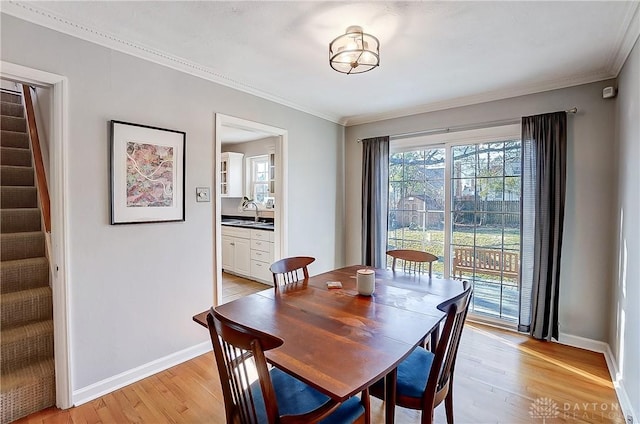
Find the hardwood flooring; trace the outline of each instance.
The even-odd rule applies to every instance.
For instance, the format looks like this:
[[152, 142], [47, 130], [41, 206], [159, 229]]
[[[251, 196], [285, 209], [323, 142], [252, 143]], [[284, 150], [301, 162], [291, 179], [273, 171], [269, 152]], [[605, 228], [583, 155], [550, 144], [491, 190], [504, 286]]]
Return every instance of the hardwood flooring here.
[[223, 284], [223, 294], [222, 303], [227, 303], [238, 298], [248, 295], [270, 288], [271, 286], [247, 279], [231, 274], [223, 272], [222, 276]]
[[[468, 322], [463, 334], [457, 361], [454, 388], [454, 411], [456, 424], [497, 423], [513, 424], [524, 423], [620, 423], [624, 422], [603, 355], [554, 343], [539, 342], [518, 334]], [[224, 423], [225, 419], [223, 401], [213, 355], [209, 353], [152, 376], [80, 406], [64, 411], [52, 408], [27, 417], [17, 422], [21, 424], [140, 423]], [[396, 408], [396, 422], [400, 424], [416, 424], [420, 422], [419, 413], [401, 408]], [[383, 423], [384, 403], [372, 397], [372, 423]], [[435, 423], [445, 423], [444, 405], [440, 405], [435, 412]]]

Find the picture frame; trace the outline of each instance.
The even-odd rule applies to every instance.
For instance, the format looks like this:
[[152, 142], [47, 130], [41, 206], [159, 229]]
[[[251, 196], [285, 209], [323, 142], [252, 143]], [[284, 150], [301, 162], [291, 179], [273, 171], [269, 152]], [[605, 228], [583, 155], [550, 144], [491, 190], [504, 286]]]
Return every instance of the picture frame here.
[[185, 221], [185, 158], [186, 132], [114, 120], [110, 120], [110, 171], [111, 225], [124, 224]]

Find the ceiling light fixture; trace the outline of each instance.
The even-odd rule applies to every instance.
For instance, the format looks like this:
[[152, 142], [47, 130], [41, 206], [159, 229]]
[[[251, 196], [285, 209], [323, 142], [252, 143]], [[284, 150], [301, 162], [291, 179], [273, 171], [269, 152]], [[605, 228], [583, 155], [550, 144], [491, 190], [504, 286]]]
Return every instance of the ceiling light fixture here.
[[379, 66], [379, 42], [377, 38], [369, 34], [364, 33], [360, 26], [351, 26], [346, 29], [345, 34], [338, 37], [329, 44], [330, 62], [330, 66], [335, 70], [342, 73], [351, 74], [361, 73], [369, 71]]

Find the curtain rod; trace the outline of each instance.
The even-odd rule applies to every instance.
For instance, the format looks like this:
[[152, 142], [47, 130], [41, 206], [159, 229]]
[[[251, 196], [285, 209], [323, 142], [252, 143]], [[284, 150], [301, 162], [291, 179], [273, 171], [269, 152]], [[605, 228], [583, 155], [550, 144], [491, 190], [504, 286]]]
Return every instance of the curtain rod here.
[[[520, 122], [522, 118], [513, 118], [511, 119], [501, 120], [485, 122], [473, 124], [469, 124], [452, 127], [441, 128], [407, 133], [403, 133], [389, 136], [391, 140], [395, 140], [416, 137], [420, 136], [437, 134], [484, 128], [516, 124]], [[567, 113], [574, 114], [578, 111], [577, 107], [574, 107], [564, 111]], [[362, 139], [356, 139], [358, 143], [362, 142]]]

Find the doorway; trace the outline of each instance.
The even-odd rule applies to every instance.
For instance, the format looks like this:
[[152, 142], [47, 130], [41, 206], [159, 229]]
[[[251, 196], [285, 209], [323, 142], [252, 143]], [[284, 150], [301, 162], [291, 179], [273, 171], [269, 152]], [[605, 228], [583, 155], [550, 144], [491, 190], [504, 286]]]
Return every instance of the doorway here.
[[[243, 215], [254, 212], [256, 217], [270, 215], [273, 223], [273, 261], [286, 256], [287, 248], [287, 230], [286, 226], [287, 206], [286, 188], [287, 184], [287, 130], [243, 119], [216, 113], [215, 126], [214, 176], [214, 197], [215, 201], [214, 218], [214, 276], [214, 295], [213, 304], [218, 305], [224, 301], [223, 282], [228, 275], [223, 275], [223, 261], [228, 259], [222, 255], [227, 253], [230, 243], [223, 243], [222, 217], [224, 211], [228, 216], [231, 210]], [[263, 184], [251, 184], [250, 173], [252, 163], [261, 163], [254, 159], [265, 155], [246, 150], [241, 144], [253, 145], [260, 144], [261, 140], [266, 140], [270, 150], [265, 151], [267, 155], [273, 154], [271, 181], [269, 191], [272, 196], [265, 197], [263, 192], [255, 187], [262, 188]], [[232, 160], [237, 160], [242, 174], [240, 191], [231, 187], [229, 178], [232, 177], [229, 166]], [[254, 197], [259, 198], [260, 207], [254, 203], [249, 206], [257, 210], [248, 209], [244, 198], [255, 200]], [[249, 267], [239, 274], [247, 276]], [[235, 159], [230, 158], [230, 152], [237, 153]], [[234, 150], [245, 151], [248, 154], [233, 152]], [[267, 277], [263, 276], [261, 280], [267, 283]], [[264, 263], [266, 268], [271, 264]], [[243, 257], [249, 255], [246, 251]]]
[[51, 277], [53, 308], [55, 374], [56, 406], [62, 409], [72, 407], [71, 374], [69, 348], [70, 344], [69, 329], [69, 302], [66, 272], [68, 268], [67, 223], [66, 203], [67, 195], [66, 156], [68, 141], [68, 81], [66, 77], [2, 61], [0, 65], [0, 78], [22, 84], [49, 89], [52, 97], [50, 117], [49, 148], [49, 190], [51, 201], [51, 234], [50, 259], [53, 270]]

